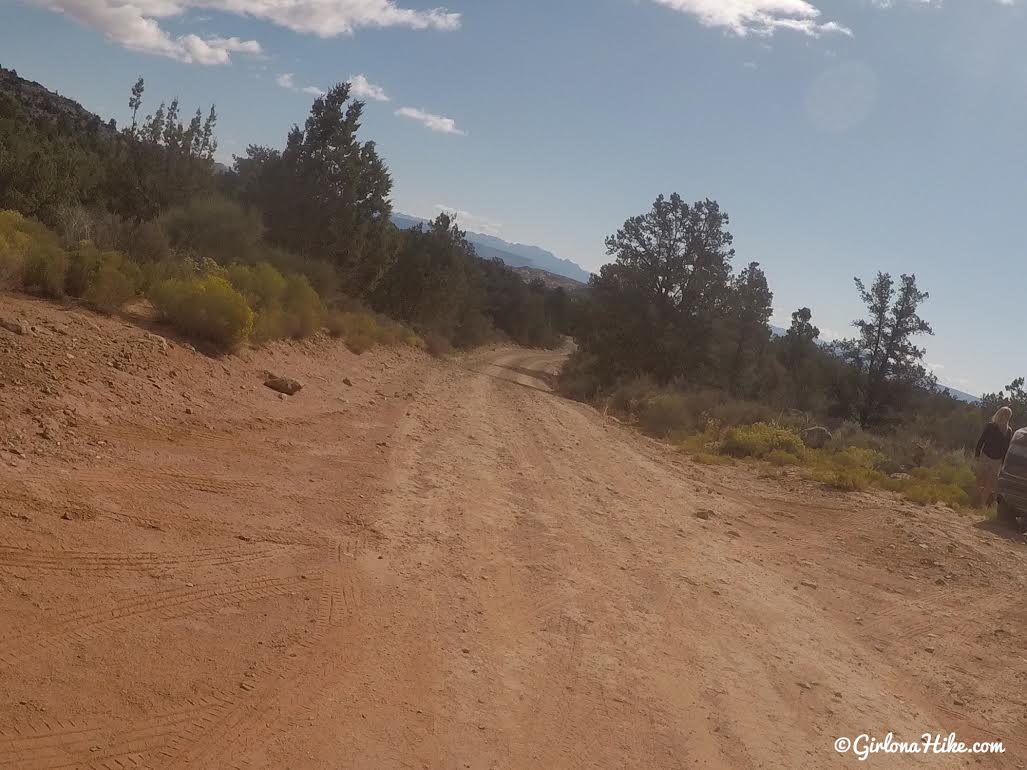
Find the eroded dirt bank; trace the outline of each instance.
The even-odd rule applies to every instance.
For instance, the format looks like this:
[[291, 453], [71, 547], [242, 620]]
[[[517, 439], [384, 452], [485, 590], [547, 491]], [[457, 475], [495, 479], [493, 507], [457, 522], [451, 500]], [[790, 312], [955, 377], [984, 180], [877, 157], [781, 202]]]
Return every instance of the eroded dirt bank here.
[[[980, 528], [970, 518], [873, 496], [832, 494], [797, 480], [759, 479], [750, 467], [704, 468], [584, 407], [553, 396], [529, 370], [552, 368], [551, 356], [507, 348], [440, 363], [415, 352], [378, 351], [357, 358], [329, 340], [277, 347], [216, 362], [117, 322], [0, 295], [0, 316], [25, 316], [38, 329], [27, 337], [0, 330], [0, 374], [4, 432], [0, 441], [0, 767], [353, 768], [748, 767], [814, 768], [849, 763], [831, 748], [838, 735], [955, 732], [963, 740], [1003, 740], [1008, 753], [979, 760], [984, 766], [1021, 767], [1027, 757], [1024, 546]], [[888, 757], [874, 760], [895, 767], [979, 764], [970, 757]], [[261, 385], [264, 369], [295, 377], [306, 387], [285, 400]]]

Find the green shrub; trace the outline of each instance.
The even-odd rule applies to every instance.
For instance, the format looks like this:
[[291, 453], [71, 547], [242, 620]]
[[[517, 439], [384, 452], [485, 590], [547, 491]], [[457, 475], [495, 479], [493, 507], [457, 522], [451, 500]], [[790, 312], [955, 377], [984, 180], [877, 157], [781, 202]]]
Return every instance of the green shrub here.
[[218, 195], [197, 197], [184, 205], [169, 210], [159, 221], [171, 244], [178, 250], [207, 256], [222, 264], [229, 264], [237, 261], [252, 262], [259, 251], [263, 228], [259, 216], [253, 212], [248, 212], [235, 202]]
[[699, 464], [715, 466], [728, 465], [732, 464], [733, 460], [728, 456], [706, 452], [698, 452], [691, 455], [693, 461]]
[[82, 298], [101, 312], [112, 313], [137, 294], [143, 282], [142, 270], [124, 255], [116, 251], [101, 252], [92, 243], [83, 243], [70, 254], [65, 280], [65, 289], [68, 295]]
[[[770, 407], [756, 402], [733, 399], [723, 391], [708, 388], [690, 389], [674, 384], [664, 386], [658, 385], [649, 377], [644, 375], [621, 383], [611, 392], [608, 405], [613, 412], [636, 419], [640, 428], [649, 434], [660, 437], [706, 430], [707, 425], [713, 424], [722, 429], [774, 421], [775, 413]], [[561, 377], [561, 391], [575, 397], [569, 390], [575, 360], [573, 356]], [[587, 363], [581, 367], [587, 373]]]
[[78, 248], [82, 242], [91, 242], [101, 251], [119, 251], [130, 256], [134, 260], [145, 262], [158, 261], [170, 257], [170, 245], [164, 232], [155, 221], [135, 222], [98, 208], [89, 208], [76, 204], [58, 207], [53, 216], [54, 227], [64, 245], [70, 249]]
[[334, 337], [342, 339], [351, 351], [358, 354], [362, 353], [377, 345], [393, 346], [404, 345], [422, 347], [423, 343], [410, 329], [384, 316], [374, 314], [365, 310], [336, 311], [329, 313], [325, 321], [329, 333]]
[[803, 460], [799, 455], [779, 449], [776, 449], [767, 454], [764, 459], [774, 465], [781, 466], [785, 466], [798, 465], [802, 464]]
[[253, 266], [234, 264], [227, 268], [226, 276], [230, 283], [244, 296], [255, 311], [259, 311], [280, 306], [286, 290], [286, 280], [280, 272], [268, 263], [262, 262]]
[[116, 252], [110, 252], [100, 264], [91, 284], [84, 293], [83, 298], [96, 309], [107, 314], [113, 313], [138, 294], [142, 280], [142, 274], [137, 266]]
[[158, 223], [150, 221], [136, 224], [126, 224], [120, 234], [119, 242], [111, 247], [130, 255], [133, 259], [144, 262], [155, 262], [168, 258], [171, 253], [171, 246], [165, 233]]
[[91, 242], [85, 242], [70, 253], [65, 279], [65, 292], [74, 297], [82, 297], [93, 281], [99, 268], [102, 253]]
[[491, 319], [478, 309], [472, 309], [465, 313], [461, 319], [452, 341], [453, 345], [462, 349], [469, 349], [483, 345], [489, 341], [496, 339], [498, 335]]
[[900, 492], [909, 500], [923, 504], [941, 503], [955, 507], [969, 505], [976, 492], [976, 480], [968, 459], [962, 455], [958, 453], [944, 457], [938, 464], [913, 469], [911, 479], [891, 479], [888, 486], [894, 491]]
[[253, 328], [254, 314], [244, 298], [226, 279], [212, 275], [188, 279], [172, 279], [161, 282], [151, 293], [151, 298], [156, 308], [169, 323], [182, 333], [195, 339], [209, 341], [221, 349], [230, 349], [248, 338]]
[[615, 412], [626, 415], [636, 415], [646, 401], [650, 400], [660, 389], [649, 376], [643, 375], [622, 383], [615, 388], [610, 397], [609, 407]]
[[732, 428], [727, 431], [721, 449], [723, 453], [737, 457], [748, 457], [763, 458], [775, 451], [779, 451], [797, 456], [802, 455], [805, 448], [800, 437], [795, 433], [774, 423], [759, 423], [752, 425]]
[[250, 337], [253, 342], [259, 345], [274, 340], [289, 337], [289, 323], [287, 317], [280, 307], [275, 307], [254, 312], [253, 328]]
[[64, 296], [64, 287], [66, 274], [68, 266], [68, 258], [66, 252], [59, 248], [53, 249], [34, 249], [26, 258], [23, 265], [22, 285], [25, 290], [32, 292], [36, 292], [48, 297], [59, 298]]
[[694, 427], [695, 421], [695, 416], [686, 399], [683, 395], [669, 392], [657, 395], [642, 403], [638, 409], [638, 422], [643, 431], [657, 437], [664, 437]]
[[726, 427], [746, 426], [761, 423], [780, 423], [775, 411], [766, 405], [751, 401], [728, 399], [707, 408], [703, 411], [708, 419], [716, 420], [720, 424]]
[[40, 223], [13, 211], [0, 211], [0, 288], [28, 290], [53, 297], [63, 297], [65, 276], [68, 262], [66, 252], [62, 249], [58, 237]]
[[376, 343], [378, 332], [376, 321], [370, 314], [361, 312], [342, 312], [333, 314], [329, 320], [329, 331], [333, 336], [343, 339], [346, 345], [352, 352], [360, 354], [372, 348]]
[[237, 291], [241, 293], [256, 314], [254, 326], [253, 339], [258, 342], [287, 337], [304, 337], [314, 333], [320, 326], [323, 313], [321, 300], [305, 276], [294, 274], [285, 277], [273, 266], [265, 261], [252, 266], [234, 264], [223, 271], [227, 279]]
[[295, 273], [305, 276], [322, 299], [326, 301], [333, 301], [338, 297], [340, 280], [338, 272], [334, 266], [327, 261], [309, 258], [305, 258], [279, 248], [262, 247], [258, 252], [259, 259], [268, 262], [284, 275]]
[[906, 499], [925, 505], [931, 505], [939, 502], [954, 508], [969, 505], [971, 497], [965, 490], [954, 484], [925, 481], [915, 481], [903, 489], [902, 493]]
[[885, 458], [879, 451], [854, 446], [850, 446], [843, 450], [828, 455], [831, 462], [844, 468], [855, 468], [874, 469], [878, 467]]
[[596, 373], [596, 356], [576, 351], [567, 360], [564, 364], [557, 379], [557, 389], [560, 393], [568, 398], [586, 403], [595, 401], [601, 392], [602, 384]]
[[289, 324], [289, 335], [296, 338], [306, 337], [312, 334], [320, 328], [323, 314], [323, 307], [319, 296], [305, 276], [294, 274], [287, 278], [284, 292], [282, 296], [282, 307]]
[[841, 468], [830, 470], [832, 469], [819, 470], [814, 473], [813, 478], [833, 488], [845, 491], [857, 491], [865, 489], [870, 485], [873, 478], [870, 472], [863, 468]]

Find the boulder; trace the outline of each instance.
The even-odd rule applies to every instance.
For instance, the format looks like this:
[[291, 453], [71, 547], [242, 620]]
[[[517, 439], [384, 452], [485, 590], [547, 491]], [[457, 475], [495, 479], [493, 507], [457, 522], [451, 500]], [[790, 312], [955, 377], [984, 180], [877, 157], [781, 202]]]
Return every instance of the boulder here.
[[24, 335], [30, 335], [30, 325], [25, 321], [20, 319], [18, 320], [12, 320], [0, 318], [0, 327], [1, 327], [15, 334]]
[[802, 432], [801, 436], [804, 443], [807, 447], [817, 449], [823, 448], [831, 440], [832, 436], [831, 432], [827, 429], [821, 426], [817, 426], [806, 429]]
[[162, 336], [150, 332], [146, 332], [140, 339], [140, 341], [154, 344], [163, 352], [167, 352], [169, 345], [167, 339]]
[[298, 382], [290, 378], [272, 375], [268, 375], [264, 382], [265, 386], [279, 393], [291, 396], [298, 392], [302, 389], [302, 385]]

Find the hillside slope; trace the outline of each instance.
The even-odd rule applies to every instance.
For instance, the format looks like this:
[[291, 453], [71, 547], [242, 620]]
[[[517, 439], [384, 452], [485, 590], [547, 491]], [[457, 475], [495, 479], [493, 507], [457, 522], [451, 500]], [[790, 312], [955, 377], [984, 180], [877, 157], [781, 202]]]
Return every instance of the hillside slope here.
[[[117, 133], [113, 121], [105, 122], [98, 116], [82, 107], [79, 103], [49, 90], [39, 83], [22, 78], [15, 71], [0, 67], [0, 103], [6, 98], [11, 100], [25, 111], [35, 121], [50, 121], [61, 122], [66, 129], [86, 132], [99, 131], [112, 137]], [[0, 108], [0, 118], [4, 111]]]

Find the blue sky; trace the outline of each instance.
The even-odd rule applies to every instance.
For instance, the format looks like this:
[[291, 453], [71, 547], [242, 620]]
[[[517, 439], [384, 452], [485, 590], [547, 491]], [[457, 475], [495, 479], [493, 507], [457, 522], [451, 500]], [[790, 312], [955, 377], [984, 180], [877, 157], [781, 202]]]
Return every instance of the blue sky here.
[[538, 244], [594, 270], [604, 261], [603, 239], [630, 215], [644, 211], [659, 192], [716, 198], [731, 215], [739, 262], [761, 261], [775, 294], [775, 321], [785, 326], [791, 310], [808, 304], [822, 330], [841, 337], [861, 310], [851, 277], [914, 271], [932, 297], [923, 310], [937, 335], [924, 341], [940, 379], [968, 391], [995, 390], [1027, 371], [1018, 308], [1024, 264], [1022, 224], [1027, 206], [1027, 12], [1022, 5], [996, 0], [893, 0], [889, 4], [864, 0], [450, 0], [443, 11], [419, 0], [133, 0], [7, 0], [0, 5], [0, 63], [124, 122], [130, 85], [141, 74], [148, 84], [144, 110], [178, 94], [187, 108], [217, 103], [222, 159], [254, 143], [282, 146], [289, 125], [303, 120], [315, 90], [363, 74], [368, 98], [363, 135], [376, 140], [395, 177], [394, 204], [398, 211], [431, 217], [439, 206], [464, 211], [463, 225], [512, 240]]

